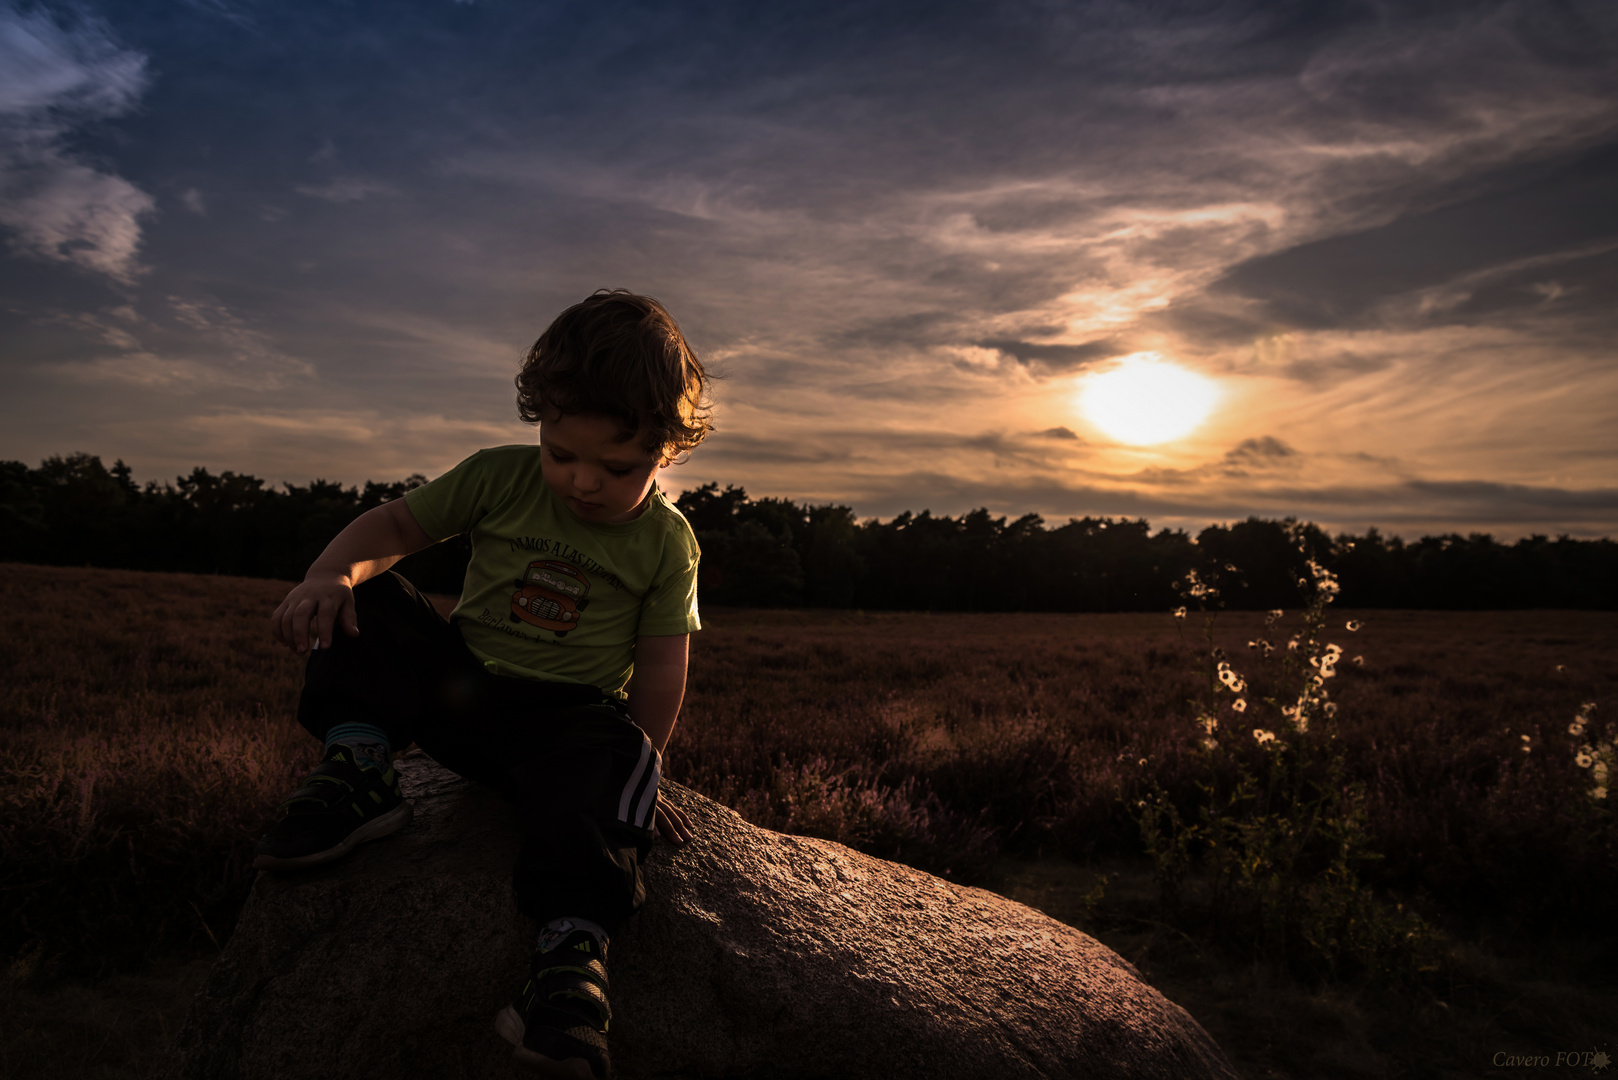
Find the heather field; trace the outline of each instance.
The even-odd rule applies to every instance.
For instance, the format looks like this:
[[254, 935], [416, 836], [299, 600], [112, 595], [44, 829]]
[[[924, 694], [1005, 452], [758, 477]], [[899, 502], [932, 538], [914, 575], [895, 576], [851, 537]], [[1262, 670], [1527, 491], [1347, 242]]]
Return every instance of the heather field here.
[[[1213, 749], [1205, 749], [1206, 645], [1193, 615], [915, 614], [727, 609], [710, 611], [693, 645], [690, 691], [665, 772], [771, 828], [823, 836], [1024, 900], [1107, 941], [1207, 1026], [1249, 1077], [1486, 1076], [1495, 1055], [1618, 1049], [1618, 855], [1611, 800], [1598, 798], [1591, 754], [1618, 726], [1618, 614], [1591, 612], [1329, 612], [1325, 636], [1344, 651], [1331, 684], [1335, 737], [1321, 724], [1313, 774], [1250, 734], [1282, 726], [1264, 700], [1285, 682], [1246, 643], [1263, 638], [1283, 649], [1299, 615], [1224, 614], [1212, 642], [1250, 683], [1239, 715], [1225, 704]], [[301, 662], [272, 645], [264, 621], [286, 587], [276, 581], [0, 564], [0, 949], [4, 955], [0, 1075], [140, 1076], [231, 926], [250, 879], [250, 847], [279, 799], [317, 751], [292, 718]], [[1267, 853], [1317, 804], [1329, 841], [1257, 873], [1220, 852]], [[1245, 798], [1244, 778], [1274, 783], [1288, 775], [1331, 798], [1280, 803]], [[1162, 821], [1189, 823], [1168, 844]]]

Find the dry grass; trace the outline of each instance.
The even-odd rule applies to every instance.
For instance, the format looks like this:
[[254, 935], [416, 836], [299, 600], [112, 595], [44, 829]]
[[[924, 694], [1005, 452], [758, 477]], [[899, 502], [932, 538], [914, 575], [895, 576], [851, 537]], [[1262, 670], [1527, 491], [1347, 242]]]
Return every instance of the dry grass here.
[[139, 972], [115, 974], [93, 982], [61, 981], [47, 987], [29, 986], [13, 978], [0, 977], [0, 1076], [22, 1080], [147, 1080], [165, 1055], [193, 995], [201, 988], [213, 958], [170, 957], [157, 960]]
[[286, 587], [274, 582], [104, 570], [0, 566], [0, 603], [5, 636], [0, 659], [0, 950], [30, 967], [96, 977], [178, 948], [199, 948], [227, 936], [245, 893], [251, 842], [292, 778], [311, 767], [318, 750], [292, 718], [302, 665], [269, 640], [266, 617]]
[[1151, 866], [1137, 859], [1105, 859], [1083, 864], [1057, 858], [1007, 859], [996, 864], [987, 883], [993, 889], [1090, 933], [1136, 965], [1151, 985], [1188, 1011], [1223, 1048], [1246, 1080], [1391, 1080], [1416, 1077], [1466, 1080], [1495, 1073], [1490, 1063], [1496, 1053], [1535, 1054], [1614, 1048], [1612, 1018], [1618, 1015], [1618, 993], [1608, 952], [1604, 970], [1599, 970], [1591, 937], [1508, 939], [1492, 936], [1471, 944], [1450, 940], [1446, 975], [1419, 993], [1390, 993], [1365, 984], [1304, 985], [1264, 963], [1236, 961], [1215, 942], [1189, 936], [1159, 919]]
[[[1174, 793], [1194, 793], [1195, 729], [1187, 703], [1196, 691], [1198, 643], [1161, 615], [936, 615], [731, 611], [716, 614], [694, 640], [690, 702], [670, 751], [669, 773], [775, 827], [859, 840], [872, 850], [969, 879], [1000, 851], [1089, 858], [1138, 852], [1140, 836], [1126, 806], [1150, 775]], [[1481, 924], [1497, 916], [1570, 929], [1613, 909], [1617, 881], [1610, 811], [1579, 796], [1589, 777], [1575, 766], [1568, 724], [1581, 700], [1615, 701], [1618, 617], [1610, 613], [1503, 613], [1337, 612], [1332, 626], [1357, 618], [1364, 628], [1334, 635], [1348, 650], [1333, 689], [1353, 777], [1365, 783], [1374, 845], [1387, 857], [1372, 879], [1450, 917]], [[1256, 705], [1265, 685], [1247, 641], [1267, 635], [1260, 613], [1232, 613], [1221, 618], [1215, 638], [1256, 685], [1247, 725], [1276, 727], [1275, 716]], [[1521, 753], [1521, 735], [1531, 735], [1533, 752]]]
[[[1372, 880], [1447, 931], [1449, 966], [1416, 1005], [1356, 986], [1300, 986], [1199, 928], [1190, 939], [1157, 911], [1128, 799], [1149, 779], [1192, 798], [1196, 648], [1166, 615], [944, 615], [715, 610], [694, 642], [689, 698], [665, 771], [768, 826], [830, 837], [959, 879], [993, 885], [1102, 936], [1197, 1016], [1251, 1076], [1478, 1075], [1495, 1049], [1538, 1052], [1610, 1036], [1597, 1021], [1613, 1014], [1615, 857], [1611, 811], [1586, 799], [1566, 728], [1580, 700], [1613, 709], [1618, 617], [1607, 613], [1359, 613], [1366, 629], [1339, 635], [1349, 657], [1334, 688], [1350, 764], [1367, 792], [1371, 839], [1386, 858]], [[138, 1060], [152, 1022], [129, 1023], [145, 977], [165, 1024], [175, 1023], [184, 975], [120, 975], [156, 958], [207, 956], [228, 933], [249, 879], [248, 854], [270, 811], [318, 750], [292, 719], [302, 662], [270, 643], [264, 621], [286, 586], [259, 580], [0, 565], [0, 933], [9, 966], [0, 1046], [44, 1046], [33, 1058], [0, 1059], [14, 1072], [100, 1046], [77, 1075], [120, 1075], [116, 1059]], [[1262, 684], [1244, 644], [1260, 631], [1260, 615], [1224, 617], [1217, 634], [1237, 665]]]

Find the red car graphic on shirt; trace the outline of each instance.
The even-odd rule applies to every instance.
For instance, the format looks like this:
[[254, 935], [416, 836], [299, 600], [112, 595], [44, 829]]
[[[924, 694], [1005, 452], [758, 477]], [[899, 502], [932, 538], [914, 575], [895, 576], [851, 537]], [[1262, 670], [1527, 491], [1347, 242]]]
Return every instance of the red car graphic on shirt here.
[[558, 638], [577, 628], [581, 612], [588, 606], [589, 581], [582, 572], [570, 564], [558, 561], [536, 561], [529, 565], [524, 576], [516, 582], [518, 589], [512, 597], [511, 619], [554, 631]]

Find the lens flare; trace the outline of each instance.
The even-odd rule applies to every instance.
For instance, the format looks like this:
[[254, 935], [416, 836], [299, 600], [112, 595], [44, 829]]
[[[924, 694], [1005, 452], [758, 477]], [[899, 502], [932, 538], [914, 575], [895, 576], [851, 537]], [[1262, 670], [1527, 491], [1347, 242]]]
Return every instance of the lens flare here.
[[1154, 354], [1139, 354], [1121, 359], [1113, 369], [1089, 377], [1083, 385], [1079, 407], [1087, 420], [1116, 441], [1131, 445], [1151, 445], [1186, 436], [1208, 418], [1219, 398], [1219, 390], [1212, 380], [1160, 359]]

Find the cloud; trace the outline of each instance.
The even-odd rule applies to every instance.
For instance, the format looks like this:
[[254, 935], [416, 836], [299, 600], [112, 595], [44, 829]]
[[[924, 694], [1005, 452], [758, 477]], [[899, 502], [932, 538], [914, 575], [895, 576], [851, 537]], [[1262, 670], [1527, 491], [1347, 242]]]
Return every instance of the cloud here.
[[1052, 370], [1063, 371], [1083, 367], [1095, 361], [1119, 355], [1128, 350], [1115, 341], [1109, 339], [1074, 345], [1060, 344], [1041, 344], [1010, 340], [990, 340], [977, 343], [982, 348], [997, 350], [1011, 356], [1024, 365], [1039, 364]]
[[394, 195], [398, 192], [389, 185], [356, 177], [340, 177], [323, 184], [315, 185], [298, 185], [293, 188], [299, 194], [336, 203], [358, 202], [375, 195]]
[[314, 365], [285, 353], [267, 335], [217, 303], [170, 296], [166, 323], [143, 319], [129, 309], [114, 309], [123, 326], [90, 315], [69, 320], [120, 352], [57, 364], [50, 370], [81, 382], [100, 384], [113, 382], [179, 396], [208, 394], [227, 389], [262, 392], [282, 389], [294, 381], [311, 379], [315, 373]]
[[1276, 460], [1296, 457], [1298, 452], [1279, 439], [1267, 435], [1262, 437], [1245, 439], [1225, 454], [1225, 459], [1230, 462], [1245, 464], [1261, 464]]
[[1531, 532], [1565, 532], [1580, 536], [1605, 536], [1618, 509], [1618, 489], [1572, 490], [1548, 486], [1508, 485], [1479, 481], [1291, 485], [1269, 489], [1206, 491], [1195, 487], [1182, 491], [1142, 486], [1125, 487], [1041, 477], [989, 481], [948, 473], [918, 471], [900, 475], [857, 477], [843, 496], [862, 515], [892, 516], [905, 510], [957, 514], [979, 507], [1015, 517], [1035, 508], [1053, 524], [1067, 517], [1118, 516], [1149, 519], [1155, 527], [1197, 530], [1210, 523], [1236, 521], [1251, 516], [1276, 518], [1294, 516], [1315, 522], [1330, 530], [1363, 532], [1369, 525], [1405, 537], [1455, 531], [1489, 530], [1510, 539]]
[[144, 56], [118, 46], [102, 23], [84, 15], [60, 23], [42, 10], [22, 11], [8, 4], [0, 7], [0, 226], [10, 232], [12, 249], [36, 258], [75, 265], [127, 285], [142, 271], [138, 261], [142, 217], [156, 210], [153, 198], [126, 180], [85, 161], [67, 146], [70, 138], [88, 126], [133, 110], [147, 83]]
[[[367, 479], [391, 482], [418, 471], [432, 478], [444, 473], [466, 455], [459, 448], [533, 441], [512, 425], [472, 421], [429, 413], [405, 414], [358, 409], [335, 411], [299, 409], [293, 412], [256, 409], [216, 409], [175, 418], [161, 441], [154, 444], [138, 422], [108, 424], [109, 432], [145, 445], [145, 454], [125, 453], [125, 457], [144, 471], [165, 469], [181, 472], [203, 463], [214, 469], [229, 468], [278, 481], [305, 483], [316, 477], [355, 485]], [[321, 448], [315, 457], [303, 452], [309, 445]]]
[[[704, 356], [723, 362], [717, 433], [680, 473], [882, 514], [907, 509], [1134, 513], [1173, 521], [1295, 513], [1340, 523], [1475, 510], [1481, 526], [1536, 500], [1517, 488], [1569, 491], [1610, 486], [1618, 244], [1606, 191], [1618, 183], [1611, 5], [1568, 0], [1460, 5], [944, 4], [918, 22], [900, 5], [833, 2], [808, 19], [768, 4], [739, 20], [737, 0], [629, 17], [625, 5], [518, 5], [493, 22], [439, 0], [380, 25], [341, 5], [322, 20], [255, 3], [262, 34], [187, 13], [188, 36], [148, 13], [143, 34], [164, 74], [142, 157], [187, 163], [162, 224], [164, 263], [146, 280], [150, 324], [101, 315], [76, 344], [33, 352], [92, 365], [108, 396], [175, 402], [174, 416], [260, 407], [289, 421], [255, 427], [254, 450], [314, 470], [334, 454], [289, 419], [360, 414], [508, 419], [514, 359], [553, 314], [595, 286], [624, 284], [666, 300]], [[1075, 407], [1083, 374], [1105, 359], [1150, 351], [1219, 380], [1229, 397], [1192, 437], [1151, 449], [1117, 447], [1092, 432]], [[384, 437], [341, 446], [348, 469], [386, 473]], [[151, 302], [201, 281], [230, 302], [158, 309]], [[1536, 511], [1577, 524], [1603, 509], [1545, 496]], [[1409, 485], [1421, 478], [1502, 486], [1436, 494]], [[512, 41], [566, 42], [537, 64]], [[59, 425], [82, 413], [85, 386], [63, 397]], [[248, 0], [191, 0], [217, 13], [249, 10]], [[229, 45], [232, 64], [197, 61]], [[445, 438], [486, 440], [473, 426]]]
[[244, 2], [233, 2], [233, 0], [184, 0], [186, 5], [200, 11], [223, 19], [243, 28], [250, 28], [254, 26], [254, 21], [248, 12], [253, 5], [251, 0]]
[[[1584, 253], [1600, 240], [1618, 237], [1618, 147], [1616, 142], [1508, 190], [1479, 196], [1369, 229], [1314, 241], [1242, 262], [1223, 275], [1212, 289], [1261, 300], [1267, 319], [1298, 328], [1329, 328], [1365, 325], [1381, 305], [1396, 297], [1550, 258], [1559, 252]], [[1421, 315], [1438, 315], [1463, 309], [1462, 304], [1427, 304], [1418, 309]]]

